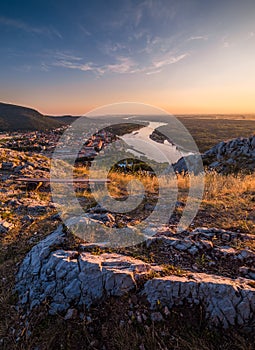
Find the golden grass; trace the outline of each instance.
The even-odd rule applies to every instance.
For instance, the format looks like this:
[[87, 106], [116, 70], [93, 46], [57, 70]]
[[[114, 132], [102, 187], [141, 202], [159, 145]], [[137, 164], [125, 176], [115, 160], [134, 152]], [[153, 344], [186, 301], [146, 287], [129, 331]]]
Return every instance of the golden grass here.
[[231, 196], [236, 199], [240, 198], [240, 195], [251, 193], [255, 194], [255, 179], [254, 175], [244, 175], [240, 174], [236, 175], [231, 175], [224, 176], [214, 172], [206, 175], [205, 180], [205, 194], [204, 198], [208, 200], [217, 199], [222, 198], [222, 196]]
[[[200, 327], [200, 320], [194, 324], [192, 317], [185, 319], [181, 316], [171, 312], [170, 320], [158, 325], [149, 325], [150, 329], [134, 322], [128, 323], [125, 306], [121, 301], [114, 301], [115, 306], [110, 305], [105, 316], [103, 308], [96, 311], [97, 325], [92, 325], [98, 332], [98, 336], [89, 332], [89, 327], [84, 320], [65, 322], [61, 316], [51, 317], [45, 315], [45, 313], [35, 315], [31, 321], [34, 325], [34, 329], [30, 338], [22, 338], [21, 342], [17, 344], [11, 332], [11, 327], [18, 327], [19, 317], [14, 308], [16, 301], [12, 293], [17, 265], [24, 257], [28, 250], [41, 239], [55, 228], [60, 222], [52, 222], [51, 216], [54, 211], [39, 217], [32, 223], [26, 226], [21, 225], [22, 214], [13, 213], [9, 206], [2, 208], [0, 215], [7, 220], [15, 222], [15, 228], [2, 237], [0, 247], [0, 311], [3, 316], [0, 322], [0, 338], [4, 338], [6, 349], [33, 349], [38, 346], [42, 349], [60, 348], [61, 343], [63, 349], [71, 348], [88, 349], [91, 342], [96, 338], [100, 344], [105, 343], [108, 349], [138, 349], [143, 343], [146, 349], [162, 349], [166, 348], [177, 349], [253, 349], [253, 343], [234, 330], [221, 335], [209, 330], [205, 327]], [[202, 226], [223, 228], [236, 231], [238, 230], [255, 234], [255, 178], [251, 175], [229, 175], [223, 176], [216, 173], [207, 173], [205, 177], [205, 189], [199, 212], [194, 220], [192, 228]], [[178, 200], [186, 202], [191, 181], [194, 186], [199, 186], [202, 180], [201, 176], [193, 177], [178, 175], [177, 177], [157, 179], [144, 173], [128, 174], [113, 172], [108, 175], [112, 182], [108, 187], [111, 195], [116, 198], [125, 196], [127, 192], [127, 184], [133, 180], [141, 181], [150, 197], [157, 196], [159, 185], [166, 188], [178, 185]], [[12, 184], [9, 193], [0, 192], [0, 201], [4, 203], [11, 199], [24, 196], [40, 201], [50, 199], [50, 192], [44, 192], [42, 187], [38, 192], [23, 192]], [[142, 253], [134, 247], [133, 256], [137, 253], [137, 258], [141, 258], [150, 262], [156, 262], [152, 252]], [[91, 193], [85, 189], [77, 194], [78, 197], [94, 204], [95, 202]], [[79, 177], [88, 175], [88, 170], [84, 168], [76, 168], [74, 172], [75, 176]], [[183, 272], [170, 265], [165, 265], [166, 271], [180, 274]], [[121, 327], [118, 322], [123, 319], [126, 323], [125, 327]], [[105, 339], [103, 333], [103, 329], [106, 329]]]
[[[169, 177], [163, 177], [159, 179], [142, 172], [134, 174], [119, 172], [110, 172], [108, 178], [113, 181], [108, 185], [108, 189], [111, 196], [117, 199], [123, 197], [128, 196], [128, 184], [132, 182], [133, 186], [138, 186], [133, 180], [140, 182], [144, 187], [149, 199], [157, 197], [159, 187], [163, 190], [178, 188], [178, 196], [177, 200], [185, 203], [188, 197], [191, 184], [193, 189], [200, 188], [204, 180], [204, 192], [199, 211], [194, 221], [194, 226], [205, 226], [236, 230], [253, 233], [255, 233], [255, 179], [254, 175], [239, 174], [237, 175], [222, 175], [215, 172], [206, 173], [204, 179], [201, 175], [195, 176], [180, 175]], [[79, 176], [88, 176], [88, 172], [87, 168], [78, 168], [74, 170], [75, 176], [79, 173]], [[177, 208], [176, 211], [181, 216], [183, 208]], [[196, 197], [192, 199], [197, 201]], [[86, 195], [86, 191], [82, 195]]]

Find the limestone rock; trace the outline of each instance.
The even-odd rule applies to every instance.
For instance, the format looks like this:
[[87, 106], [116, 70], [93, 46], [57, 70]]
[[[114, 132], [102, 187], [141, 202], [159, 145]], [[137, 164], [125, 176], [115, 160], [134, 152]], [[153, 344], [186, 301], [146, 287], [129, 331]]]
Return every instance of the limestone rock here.
[[249, 138], [239, 138], [231, 140], [226, 142], [222, 142], [216, 145], [212, 148], [203, 154], [202, 157], [205, 167], [206, 165], [209, 169], [213, 169], [221, 173], [227, 173], [241, 171], [245, 171], [250, 172], [255, 170], [255, 156], [254, 152], [255, 134]]
[[[68, 319], [73, 317], [70, 310], [78, 309], [84, 305], [89, 308], [93, 304], [110, 296], [121, 296], [136, 288], [138, 283], [144, 283], [144, 278], [155, 276], [154, 272], [162, 273], [162, 266], [154, 264], [150, 265], [138, 259], [114, 253], [104, 253], [97, 255], [84, 251], [70, 251], [61, 249], [65, 240], [65, 234], [61, 225], [54, 232], [32, 248], [21, 264], [16, 279], [16, 290], [19, 296], [18, 305], [23, 309], [30, 311], [45, 300], [50, 304], [49, 314], [64, 313]], [[151, 237], [149, 242], [160, 242], [164, 248], [177, 256], [186, 255], [186, 256], [199, 254], [204, 251], [210, 256], [214, 255], [219, 258], [233, 259], [240, 267], [239, 273], [247, 278], [233, 279], [219, 276], [187, 271], [183, 276], [176, 275], [154, 278], [148, 281], [140, 288], [153, 308], [158, 305], [159, 300], [161, 306], [169, 308], [187, 303], [192, 306], [200, 304], [205, 308], [206, 316], [211, 324], [226, 327], [237, 324], [242, 325], [254, 320], [255, 308], [255, 288], [254, 284], [255, 274], [253, 267], [254, 253], [248, 249], [238, 250], [224, 244], [233, 238], [251, 239], [250, 235], [244, 235], [217, 229], [198, 228], [182, 239], [177, 235], [170, 237], [163, 236]], [[216, 238], [222, 239], [222, 245], [216, 247], [211, 242]], [[191, 267], [195, 271], [195, 263]], [[155, 321], [161, 317], [155, 317]]]
[[[248, 138], [237, 138], [226, 142], [222, 141], [201, 155], [205, 167], [206, 167], [210, 170], [215, 170], [220, 173], [228, 173], [241, 171], [244, 172], [255, 172], [255, 154], [254, 149], [255, 139], [255, 135]], [[190, 155], [181, 158], [178, 162], [173, 165], [175, 171], [179, 173], [184, 172], [190, 172], [197, 173], [201, 172], [201, 168], [199, 165], [198, 155]]]
[[155, 278], [146, 282], [142, 294], [144, 294], [153, 308], [157, 306], [158, 302], [163, 306], [170, 308], [181, 305], [186, 301], [191, 305], [199, 304], [203, 305], [207, 317], [211, 324], [216, 325], [221, 325], [225, 328], [231, 325], [237, 324], [242, 325], [249, 321], [254, 320], [255, 304], [255, 288], [250, 286], [245, 279], [235, 280], [218, 276], [201, 273], [194, 273], [189, 276], [168, 276], [159, 278]]
[[152, 269], [149, 265], [140, 260], [118, 254], [105, 253], [100, 255], [96, 255], [86, 252], [79, 254], [77, 252], [60, 250], [52, 251], [53, 247], [63, 241], [64, 236], [61, 227], [37, 245], [29, 252], [20, 266], [17, 278], [16, 290], [20, 294], [19, 305], [26, 304], [29, 299], [29, 309], [31, 309], [47, 298], [51, 299], [50, 308], [50, 313], [53, 314], [66, 311], [72, 304], [89, 306], [95, 302], [102, 299], [106, 296], [120, 296], [135, 288], [140, 275], [148, 274]]

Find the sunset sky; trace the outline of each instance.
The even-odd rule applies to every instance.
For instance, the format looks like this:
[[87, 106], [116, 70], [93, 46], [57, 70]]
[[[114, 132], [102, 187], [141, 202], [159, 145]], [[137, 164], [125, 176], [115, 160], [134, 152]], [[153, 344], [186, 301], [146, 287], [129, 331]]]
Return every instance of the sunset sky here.
[[51, 0], [23, 1], [1, 0], [0, 5], [0, 101], [30, 106], [45, 114], [84, 114], [92, 108], [111, 103], [125, 101], [148, 103], [165, 109], [171, 113], [255, 113], [255, 1], [216, 0], [212, 1], [200, 0], [149, 0], [141, 1], [129, 0], [61, 1]]

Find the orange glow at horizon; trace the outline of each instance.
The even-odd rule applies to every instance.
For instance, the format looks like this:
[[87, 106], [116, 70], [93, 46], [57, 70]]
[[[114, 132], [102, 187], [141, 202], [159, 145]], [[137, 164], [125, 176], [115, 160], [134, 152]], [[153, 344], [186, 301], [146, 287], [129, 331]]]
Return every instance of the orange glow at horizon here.
[[[4, 100], [3, 102], [26, 106], [37, 110], [44, 115], [83, 115], [97, 108], [110, 104], [128, 102], [147, 104], [163, 110], [167, 113], [172, 114], [255, 114], [255, 98], [254, 89], [250, 86], [236, 91], [234, 86], [210, 87], [207, 86], [203, 89], [198, 87], [194, 88], [190, 87], [185, 89], [180, 88], [176, 89], [159, 88], [154, 91], [147, 89], [133, 91], [130, 89], [125, 91], [121, 94], [116, 91], [116, 87], [114, 85], [112, 90], [107, 92], [98, 90], [97, 94], [94, 88], [85, 97], [81, 88], [75, 90], [72, 96], [69, 91], [60, 91], [56, 88], [55, 93], [42, 87], [43, 93], [34, 92], [26, 90], [23, 94], [19, 93], [17, 98], [12, 97]], [[76, 90], [80, 90], [79, 94]]]
[[[203, 96], [199, 102], [191, 97], [188, 99], [180, 99], [183, 101], [178, 103], [177, 99], [173, 99], [173, 103], [171, 103], [172, 98], [169, 98], [169, 104], [165, 103], [161, 98], [157, 100], [147, 99], [132, 100], [132, 99], [119, 100], [115, 101], [112, 99], [106, 100], [101, 103], [96, 103], [89, 105], [81, 103], [81, 104], [66, 103], [63, 105], [47, 104], [39, 104], [31, 106], [31, 108], [38, 109], [42, 114], [49, 115], [83, 115], [89, 113], [95, 109], [103, 107], [105, 105], [126, 102], [133, 102], [151, 105], [164, 111], [170, 114], [255, 114], [255, 109], [253, 96], [250, 96], [250, 100], [246, 95], [242, 98], [234, 97], [227, 97], [225, 98], [221, 97], [221, 101], [215, 96], [211, 96], [209, 102]], [[129, 112], [123, 111], [124, 114]]]

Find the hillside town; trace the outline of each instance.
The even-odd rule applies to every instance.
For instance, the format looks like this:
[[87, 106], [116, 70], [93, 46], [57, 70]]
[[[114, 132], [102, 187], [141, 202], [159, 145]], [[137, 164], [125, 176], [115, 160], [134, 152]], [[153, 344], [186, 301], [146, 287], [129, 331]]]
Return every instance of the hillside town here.
[[49, 131], [18, 132], [10, 133], [9, 134], [5, 133], [1, 135], [0, 142], [1, 147], [7, 148], [16, 151], [27, 152], [44, 155], [50, 157], [53, 153], [58, 143], [58, 149], [62, 149], [58, 156], [64, 156], [73, 155], [72, 150], [78, 147], [80, 148], [77, 158], [79, 160], [93, 159], [97, 154], [100, 151], [110, 143], [117, 140], [117, 137], [110, 132], [105, 130], [100, 130], [95, 134], [91, 136], [89, 133], [85, 134], [78, 138], [74, 135], [68, 138], [68, 145], [63, 143], [59, 143], [61, 136], [66, 129], [66, 126]]

